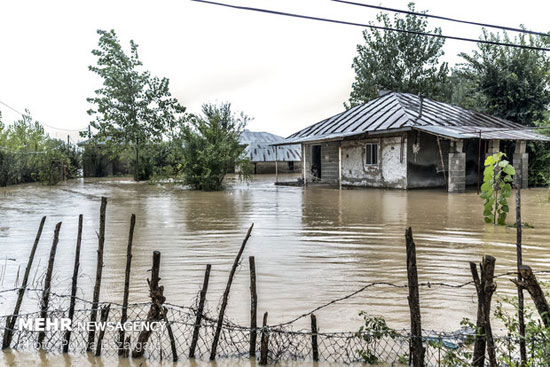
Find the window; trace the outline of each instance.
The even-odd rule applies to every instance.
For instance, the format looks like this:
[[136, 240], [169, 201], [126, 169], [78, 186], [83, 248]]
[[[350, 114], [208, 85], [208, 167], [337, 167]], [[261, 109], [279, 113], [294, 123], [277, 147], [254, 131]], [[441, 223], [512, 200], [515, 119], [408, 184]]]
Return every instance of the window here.
[[365, 150], [366, 152], [365, 163], [367, 166], [372, 165], [378, 165], [378, 144], [376, 143], [368, 143], [370, 144], [366, 144], [366, 148]]

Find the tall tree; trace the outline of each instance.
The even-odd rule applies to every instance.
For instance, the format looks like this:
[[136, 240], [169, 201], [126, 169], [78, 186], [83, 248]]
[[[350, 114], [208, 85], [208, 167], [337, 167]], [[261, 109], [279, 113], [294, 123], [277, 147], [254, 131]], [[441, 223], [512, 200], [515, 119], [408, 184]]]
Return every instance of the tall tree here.
[[[471, 55], [463, 53], [459, 55], [466, 61], [461, 66], [460, 72], [469, 80], [474, 83], [469, 86], [472, 92], [482, 96], [478, 100], [480, 110], [530, 127], [537, 126], [550, 126], [549, 122], [548, 109], [550, 105], [550, 57], [546, 52], [529, 49], [514, 48], [480, 43], [477, 49]], [[550, 184], [550, 145], [546, 142], [530, 142], [529, 147], [531, 154], [529, 165], [529, 178], [530, 184]], [[521, 34], [511, 41], [507, 34], [490, 33], [484, 30], [481, 39], [486, 40], [542, 47], [550, 45], [550, 37], [543, 37]]]
[[[356, 74], [348, 104], [352, 106], [363, 103], [368, 100], [377, 97], [379, 90], [387, 90], [417, 94], [423, 93], [432, 98], [440, 97], [448, 72], [448, 64], [440, 61], [443, 51], [444, 39], [416, 34], [374, 29], [367, 29], [362, 32], [366, 44], [357, 46], [358, 55], [354, 58], [352, 66]], [[441, 28], [436, 28], [429, 32], [427, 17], [408, 14], [403, 18], [399, 15], [395, 15], [392, 21], [387, 13], [381, 13], [377, 15], [377, 22], [385, 27], [415, 32], [427, 32], [441, 35]], [[415, 11], [415, 5], [411, 2], [408, 6], [410, 11]]]
[[238, 115], [234, 114], [229, 103], [224, 103], [219, 106], [205, 103], [202, 107], [203, 116], [192, 116], [190, 125], [185, 125], [182, 129], [182, 134], [184, 163], [183, 168], [184, 183], [190, 185], [193, 189], [209, 191], [222, 189], [224, 176], [235, 168], [235, 167], [247, 176], [249, 160], [244, 157], [243, 153], [245, 147], [239, 143], [240, 136], [250, 118], [242, 113]]
[[185, 110], [171, 94], [169, 90], [169, 79], [150, 76], [150, 72], [142, 69], [143, 65], [138, 56], [138, 45], [130, 40], [130, 51], [128, 55], [122, 47], [114, 30], [108, 31], [98, 30], [99, 37], [98, 48], [93, 50], [92, 54], [97, 56], [97, 66], [89, 66], [89, 70], [99, 75], [103, 80], [103, 87], [95, 91], [95, 97], [86, 99], [95, 106], [87, 112], [96, 118], [89, 124], [97, 131], [94, 137], [95, 141], [104, 143], [112, 154], [118, 154], [122, 151], [130, 149], [133, 153], [134, 177], [136, 181], [142, 178], [140, 167], [140, 153], [148, 143], [160, 142], [165, 134], [172, 129]]
[[[550, 58], [544, 51], [507, 47], [480, 43], [472, 55], [461, 52], [460, 56], [466, 61], [462, 65], [462, 72], [475, 83], [475, 89], [482, 94], [481, 107], [489, 113], [528, 126], [534, 126], [536, 122], [543, 121], [550, 102]], [[490, 33], [484, 30], [481, 38], [484, 40], [542, 47], [546, 46], [550, 40], [545, 40], [540, 37], [521, 34], [512, 41], [507, 34]]]

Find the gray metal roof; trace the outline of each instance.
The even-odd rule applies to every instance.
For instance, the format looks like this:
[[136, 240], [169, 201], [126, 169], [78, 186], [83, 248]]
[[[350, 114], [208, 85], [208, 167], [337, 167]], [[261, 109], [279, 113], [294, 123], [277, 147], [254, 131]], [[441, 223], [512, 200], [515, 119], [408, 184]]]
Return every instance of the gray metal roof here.
[[398, 131], [416, 129], [443, 136], [453, 139], [479, 138], [480, 134], [482, 139], [512, 140], [550, 140], [547, 136], [528, 130], [522, 125], [500, 118], [469, 110], [425, 98], [422, 99], [422, 113], [420, 114], [421, 97], [406, 93], [392, 92], [377, 98], [321, 121], [289, 136], [281, 145], [315, 141], [340, 140], [346, 137], [363, 134], [389, 133]]
[[276, 147], [271, 144], [283, 142], [285, 138], [265, 132], [253, 132], [248, 130], [244, 130], [239, 140], [243, 144], [247, 145], [245, 149], [247, 155], [252, 162], [275, 162], [276, 160], [281, 162], [296, 161], [301, 161], [301, 145], [288, 145]]

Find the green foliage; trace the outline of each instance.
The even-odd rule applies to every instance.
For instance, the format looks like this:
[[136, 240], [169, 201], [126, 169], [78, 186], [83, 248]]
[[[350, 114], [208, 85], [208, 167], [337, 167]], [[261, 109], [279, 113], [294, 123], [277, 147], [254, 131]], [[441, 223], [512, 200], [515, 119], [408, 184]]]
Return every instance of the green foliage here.
[[[350, 106], [358, 105], [378, 96], [378, 90], [387, 90], [417, 94], [423, 93], [432, 98], [437, 98], [442, 95], [448, 72], [448, 66], [446, 62], [441, 63], [440, 58], [444, 53], [442, 49], [444, 42], [443, 38], [430, 37], [414, 34], [398, 32], [387, 32], [375, 29], [367, 29], [362, 32], [366, 44], [357, 46], [358, 55], [354, 58], [352, 67], [355, 71], [355, 79], [349, 101]], [[377, 21], [385, 27], [394, 28], [416, 32], [429, 32], [435, 34], [441, 34], [441, 29], [428, 30], [428, 20], [424, 17], [408, 14], [403, 18], [399, 15], [395, 15], [393, 21], [387, 13], [380, 13], [377, 17]], [[409, 10], [415, 11], [414, 3], [409, 3]]]
[[202, 106], [203, 116], [192, 116], [190, 125], [183, 126], [181, 130], [181, 139], [183, 147], [183, 182], [194, 189], [209, 191], [223, 189], [222, 183], [226, 174], [236, 168], [246, 177], [249, 160], [243, 155], [244, 147], [239, 142], [239, 138], [247, 123], [251, 119], [242, 113], [238, 116], [232, 113], [230, 103], [224, 103], [219, 106], [208, 104]]
[[[364, 362], [368, 364], [375, 364], [378, 362], [379, 358], [377, 354], [377, 348], [380, 342], [384, 338], [394, 339], [398, 337], [398, 332], [389, 327], [383, 317], [371, 316], [362, 310], [358, 315], [363, 317], [364, 323], [360, 328], [356, 335], [367, 343], [366, 348], [358, 351], [359, 355], [362, 357]], [[400, 360], [404, 360], [406, 356], [399, 356]]]
[[39, 181], [45, 184], [53, 185], [60, 181], [62, 177], [70, 178], [75, 177], [80, 166], [80, 154], [74, 146], [69, 146], [60, 140], [50, 138], [44, 131], [43, 127], [37, 122], [32, 120], [30, 113], [26, 110], [27, 114], [7, 127], [0, 120], [0, 186]]
[[[527, 357], [526, 366], [550, 366], [550, 328], [546, 328], [534, 314], [533, 310], [528, 307], [524, 309], [525, 321], [525, 337], [527, 352]], [[513, 340], [518, 340], [522, 337], [519, 330], [518, 309], [518, 302], [517, 297], [513, 298], [505, 298], [498, 300], [495, 308], [494, 315], [501, 324], [503, 324], [507, 332], [507, 337]], [[519, 343], [515, 342], [496, 343], [498, 360], [499, 365], [505, 367], [515, 367], [517, 362], [512, 356], [519, 354]], [[514, 313], [509, 313], [506, 309], [505, 304], [513, 305]]]
[[130, 54], [125, 53], [114, 30], [108, 31], [98, 30], [99, 37], [98, 48], [93, 50], [92, 54], [97, 57], [97, 66], [89, 66], [89, 70], [99, 75], [103, 81], [103, 87], [95, 91], [95, 97], [87, 99], [94, 107], [87, 112], [96, 118], [89, 124], [97, 131], [94, 137], [94, 141], [103, 142], [113, 157], [124, 151], [131, 151], [133, 157], [134, 179], [139, 180], [147, 177], [147, 169], [142, 169], [140, 160], [146, 145], [160, 143], [164, 135], [172, 130], [185, 111], [175, 98], [170, 95], [168, 78], [155, 78], [147, 71], [142, 70], [142, 64], [138, 55], [138, 45], [130, 40]]
[[483, 213], [485, 222], [502, 225], [506, 225], [506, 219], [509, 208], [507, 201], [511, 194], [511, 183], [515, 174], [515, 170], [509, 161], [505, 160], [506, 154], [499, 152], [488, 157], [485, 161], [484, 181], [481, 187], [481, 198], [484, 199], [484, 211]]
[[[472, 100], [477, 101], [477, 106], [472, 106], [477, 110], [528, 126], [550, 127], [549, 120], [548, 107], [550, 103], [550, 55], [543, 51], [539, 51], [486, 44], [478, 44], [478, 50], [474, 51], [472, 55], [460, 54], [465, 61], [457, 71], [467, 89], [459, 104], [470, 109]], [[550, 179], [550, 142], [530, 142], [527, 149], [530, 153], [529, 168], [529, 185], [543, 185]], [[490, 33], [484, 30], [481, 39], [491, 41], [504, 42], [530, 46], [547, 47], [550, 42], [550, 38], [530, 35], [520, 34], [511, 40], [507, 34]]]

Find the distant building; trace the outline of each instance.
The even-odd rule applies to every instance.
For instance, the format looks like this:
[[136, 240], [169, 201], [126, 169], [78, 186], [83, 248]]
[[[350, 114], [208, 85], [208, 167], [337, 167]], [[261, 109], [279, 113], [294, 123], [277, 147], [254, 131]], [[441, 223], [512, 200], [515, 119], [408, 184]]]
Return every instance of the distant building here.
[[91, 142], [89, 139], [78, 143], [78, 146], [83, 149], [82, 157], [83, 175], [85, 177], [101, 177], [123, 175], [127, 175], [131, 173], [129, 162], [121, 157], [112, 157], [105, 151], [105, 142]]
[[[508, 156], [516, 170], [516, 182], [526, 188], [528, 176], [528, 154], [525, 149], [528, 140], [550, 140], [547, 136], [536, 133], [517, 123], [406, 93], [389, 92], [377, 98], [321, 121], [291, 135], [278, 146], [301, 144], [304, 164], [303, 177], [306, 183], [315, 181], [350, 186], [383, 187], [403, 189], [446, 186], [449, 192], [464, 191], [467, 184], [479, 184], [483, 177], [485, 156], [509, 147]], [[509, 142], [501, 147], [500, 141]]]
[[301, 144], [276, 147], [270, 144], [283, 142], [285, 138], [265, 132], [253, 132], [245, 129], [240, 138], [241, 144], [246, 145], [245, 150], [246, 154], [254, 165], [254, 174], [271, 173], [275, 173], [277, 168], [278, 173], [293, 173], [302, 171], [302, 165]]

